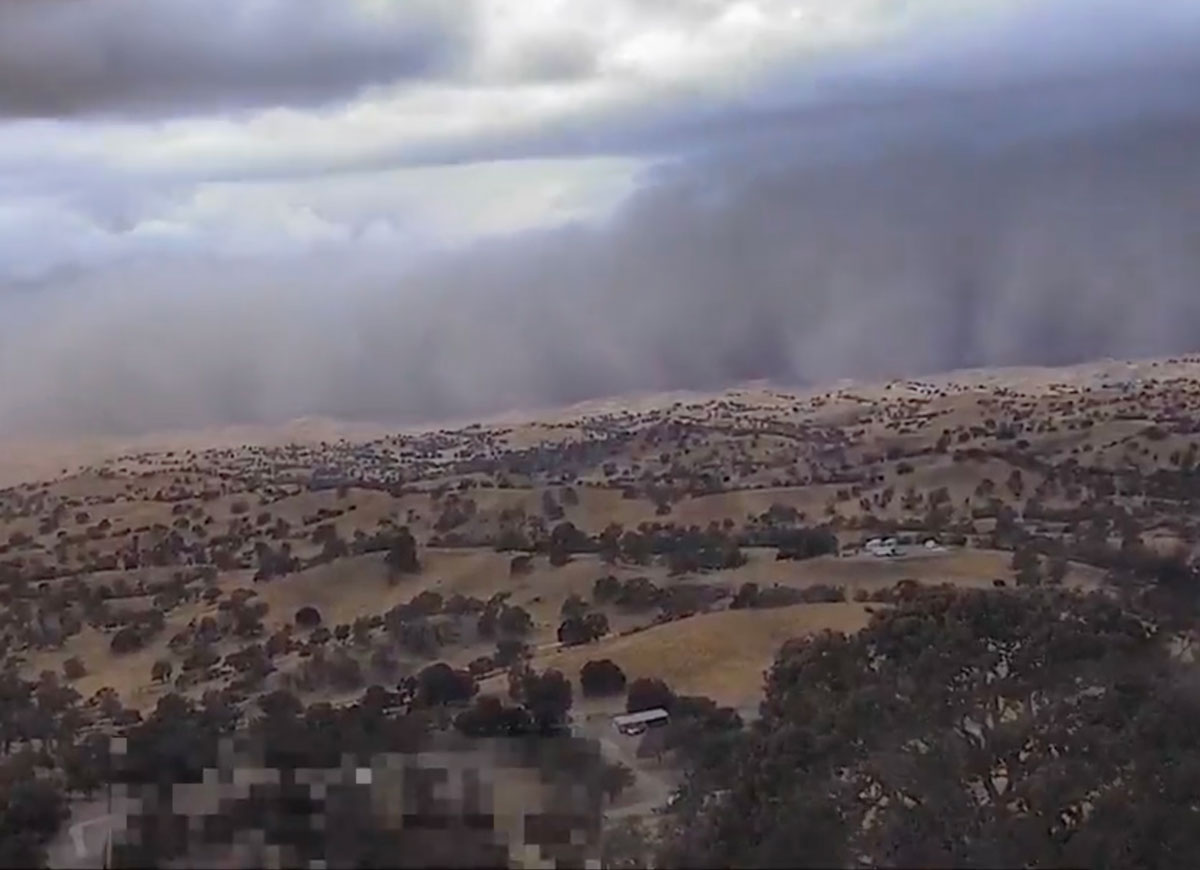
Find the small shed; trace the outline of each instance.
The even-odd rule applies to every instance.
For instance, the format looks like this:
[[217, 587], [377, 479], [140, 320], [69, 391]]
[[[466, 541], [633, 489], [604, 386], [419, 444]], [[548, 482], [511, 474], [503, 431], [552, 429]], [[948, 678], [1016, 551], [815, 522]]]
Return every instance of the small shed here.
[[665, 725], [669, 720], [669, 714], [664, 708], [656, 708], [648, 710], [615, 716], [613, 720], [614, 727], [623, 735], [634, 735], [642, 733], [648, 728]]

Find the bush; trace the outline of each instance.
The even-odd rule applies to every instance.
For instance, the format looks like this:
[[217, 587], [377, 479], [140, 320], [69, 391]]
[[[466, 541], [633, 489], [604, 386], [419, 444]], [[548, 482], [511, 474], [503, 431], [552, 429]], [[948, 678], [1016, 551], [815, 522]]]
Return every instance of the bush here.
[[777, 551], [776, 560], [800, 560], [836, 554], [839, 548], [838, 538], [833, 532], [825, 528], [790, 530], [780, 533], [776, 540]]
[[417, 553], [417, 544], [408, 526], [402, 526], [397, 532], [390, 545], [385, 563], [392, 573], [418, 573], [421, 568]]
[[298, 627], [306, 629], [312, 629], [321, 625], [322, 618], [318, 610], [312, 606], [303, 606], [296, 611], [294, 618], [295, 623]]
[[442, 612], [444, 602], [442, 596], [438, 593], [427, 589], [414, 597], [408, 607], [410, 612], [425, 616], [432, 616]]
[[606, 764], [601, 776], [601, 789], [609, 800], [613, 801], [627, 788], [635, 784], [636, 778], [632, 770], [624, 764], [619, 762], [614, 764]]
[[621, 590], [614, 601], [617, 605], [630, 610], [644, 610], [649, 609], [657, 605], [661, 598], [661, 591], [648, 577], [640, 576], [628, 580], [622, 585]]
[[524, 637], [533, 629], [533, 622], [529, 613], [523, 608], [519, 606], [513, 606], [502, 609], [497, 622], [497, 626], [502, 634], [514, 637]]
[[731, 601], [729, 606], [731, 610], [751, 608], [756, 606], [759, 590], [758, 584], [751, 582], [745, 582], [739, 589]]
[[620, 694], [625, 690], [627, 683], [626, 675], [616, 663], [609, 659], [590, 660], [584, 664], [580, 671], [580, 684], [582, 693], [586, 697], [597, 697]]
[[568, 646], [578, 645], [588, 643], [608, 633], [609, 627], [607, 616], [601, 613], [592, 613], [583, 617], [577, 616], [569, 617], [562, 622], [558, 628], [557, 635], [559, 642]]
[[480, 637], [484, 639], [491, 639], [495, 637], [497, 629], [498, 615], [496, 607], [489, 606], [481, 613], [477, 620], [477, 632]]
[[417, 688], [416, 699], [418, 703], [427, 706], [432, 706], [469, 701], [479, 691], [474, 679], [469, 672], [456, 670], [441, 661], [423, 669], [416, 677]]
[[813, 586], [800, 590], [801, 600], [807, 603], [837, 603], [846, 601], [846, 595], [843, 587], [827, 584], [814, 584]]
[[116, 632], [110, 642], [110, 649], [113, 654], [121, 655], [133, 652], [141, 648], [143, 644], [141, 636], [137, 630], [127, 625]]
[[522, 707], [511, 707], [504, 705], [500, 699], [490, 695], [477, 697], [471, 708], [460, 713], [454, 720], [454, 727], [461, 733], [470, 737], [516, 736], [534, 733], [533, 722], [528, 712]]
[[76, 680], [81, 678], [86, 675], [86, 669], [82, 662], [78, 657], [72, 656], [64, 661], [62, 667], [64, 677], [68, 680]]
[[594, 582], [592, 595], [595, 602], [600, 603], [614, 601], [621, 593], [622, 589], [622, 585], [616, 577], [610, 575], [599, 578]]
[[443, 609], [444, 613], [455, 616], [461, 616], [481, 612], [484, 607], [484, 603], [476, 598], [455, 593], [446, 600]]
[[610, 628], [608, 619], [606, 615], [602, 613], [590, 613], [584, 619], [585, 626], [592, 636], [597, 639], [609, 633]]
[[[27, 867], [42, 866], [45, 861], [45, 846], [54, 836], [70, 815], [67, 798], [59, 784], [51, 780], [38, 778], [30, 778], [4, 783], [0, 788], [0, 867]], [[12, 771], [5, 771], [7, 780]]]
[[528, 668], [511, 681], [510, 693], [515, 689], [515, 693], [522, 701], [540, 731], [544, 732], [560, 730], [565, 723], [566, 715], [573, 703], [573, 692], [571, 684], [560, 671], [550, 669], [539, 675]]
[[493, 658], [488, 656], [479, 656], [471, 661], [467, 667], [467, 671], [476, 679], [495, 670], [497, 666]]
[[572, 593], [563, 602], [560, 609], [560, 615], [563, 619], [578, 618], [582, 618], [586, 612], [587, 608], [587, 603], [579, 595]]
[[675, 697], [674, 693], [663, 680], [655, 678], [642, 677], [633, 681], [628, 688], [626, 707], [627, 713], [633, 713], [660, 708], [670, 711]]
[[173, 669], [171, 662], [167, 660], [158, 660], [152, 665], [151, 677], [154, 682], [165, 682], [170, 679]]

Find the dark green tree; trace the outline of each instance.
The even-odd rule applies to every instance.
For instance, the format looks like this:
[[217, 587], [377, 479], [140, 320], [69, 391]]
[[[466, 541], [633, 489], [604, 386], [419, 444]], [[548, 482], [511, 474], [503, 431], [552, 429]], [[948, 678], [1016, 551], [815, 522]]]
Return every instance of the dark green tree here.
[[402, 574], [418, 573], [421, 569], [417, 551], [417, 543], [408, 526], [402, 526], [397, 531], [391, 542], [385, 559], [385, 563], [393, 575]]
[[1200, 711], [1196, 693], [1184, 684], [1156, 619], [1108, 596], [1039, 588], [1021, 596], [994, 590], [965, 592], [935, 588], [920, 590], [852, 637], [829, 633], [785, 644], [768, 675], [761, 715], [728, 763], [707, 767], [693, 763], [678, 803], [679, 817], [662, 858], [667, 866], [843, 866], [853, 861], [878, 866], [1189, 867], [1200, 859], [1200, 735], [1188, 725]]

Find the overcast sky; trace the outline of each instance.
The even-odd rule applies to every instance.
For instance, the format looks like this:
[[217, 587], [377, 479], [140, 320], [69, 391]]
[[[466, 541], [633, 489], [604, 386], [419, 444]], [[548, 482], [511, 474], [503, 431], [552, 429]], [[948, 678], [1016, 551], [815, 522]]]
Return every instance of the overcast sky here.
[[468, 415], [642, 389], [712, 387], [757, 376], [802, 381], [977, 365], [1168, 353], [1200, 346], [1200, 2], [1196, 0], [298, 0], [0, 0], [0, 432], [122, 432], [322, 414], [390, 421]]

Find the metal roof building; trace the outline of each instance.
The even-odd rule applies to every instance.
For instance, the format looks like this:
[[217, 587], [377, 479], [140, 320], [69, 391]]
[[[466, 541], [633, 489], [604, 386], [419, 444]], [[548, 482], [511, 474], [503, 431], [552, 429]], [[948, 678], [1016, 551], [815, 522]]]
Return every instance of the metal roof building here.
[[665, 724], [669, 719], [669, 714], [664, 708], [656, 708], [648, 710], [613, 717], [613, 723], [617, 730], [624, 734], [636, 734], [650, 727]]

